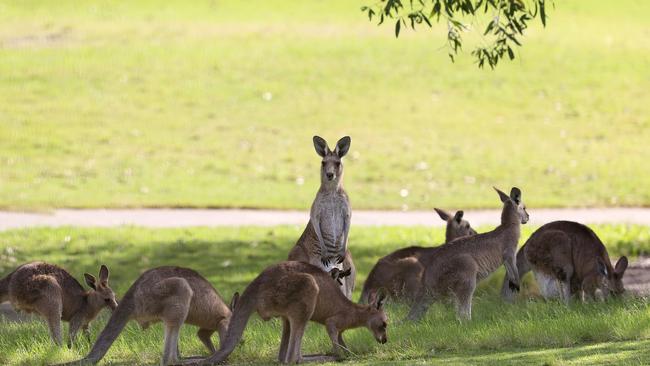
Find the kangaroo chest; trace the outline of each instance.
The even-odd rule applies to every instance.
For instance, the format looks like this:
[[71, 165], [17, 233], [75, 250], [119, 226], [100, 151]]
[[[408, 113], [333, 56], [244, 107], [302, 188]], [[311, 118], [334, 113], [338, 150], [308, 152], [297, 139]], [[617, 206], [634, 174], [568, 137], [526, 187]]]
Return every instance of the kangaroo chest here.
[[313, 217], [315, 213], [318, 217], [318, 224], [327, 249], [336, 250], [341, 245], [342, 237], [344, 233], [344, 223], [349, 215], [349, 207], [347, 202], [343, 196], [339, 194], [325, 194], [318, 198], [311, 216]]

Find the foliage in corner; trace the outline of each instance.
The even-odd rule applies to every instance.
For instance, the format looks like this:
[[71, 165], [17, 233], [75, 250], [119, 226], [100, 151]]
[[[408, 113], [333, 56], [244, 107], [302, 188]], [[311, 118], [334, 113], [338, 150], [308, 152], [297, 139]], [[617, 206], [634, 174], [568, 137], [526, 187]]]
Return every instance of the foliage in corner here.
[[482, 68], [487, 64], [492, 68], [496, 67], [499, 61], [506, 56], [511, 60], [516, 57], [512, 45], [521, 46], [520, 38], [527, 27], [529, 21], [538, 17], [546, 27], [546, 5], [553, 0], [381, 0], [374, 5], [361, 7], [361, 10], [366, 13], [370, 21], [377, 20], [379, 26], [388, 19], [395, 20], [395, 36], [398, 37], [403, 27], [410, 27], [415, 30], [418, 26], [425, 25], [431, 28], [433, 21], [438, 22], [442, 19], [447, 22], [447, 44], [449, 56], [453, 62], [455, 57], [462, 48], [462, 32], [469, 28], [461, 21], [467, 17], [474, 17], [481, 12], [493, 14], [482, 35], [486, 41], [484, 45], [476, 47], [471, 53], [476, 58], [478, 66]]

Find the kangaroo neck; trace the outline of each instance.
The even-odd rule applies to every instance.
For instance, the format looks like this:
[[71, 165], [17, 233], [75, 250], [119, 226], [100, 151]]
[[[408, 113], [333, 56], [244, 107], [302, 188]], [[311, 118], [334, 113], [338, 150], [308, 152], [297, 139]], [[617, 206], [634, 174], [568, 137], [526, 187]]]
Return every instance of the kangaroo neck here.
[[356, 304], [349, 302], [352, 308], [344, 311], [342, 316], [343, 318], [340, 325], [342, 329], [347, 329], [354, 328], [366, 325], [371, 314], [370, 310], [369, 305], [364, 305]]
[[124, 297], [109, 319], [107, 324], [100, 334], [88, 355], [84, 358], [96, 363], [101, 360], [130, 319], [135, 309], [135, 304], [133, 292], [133, 286]]
[[321, 184], [319, 190], [319, 191], [328, 193], [331, 192], [337, 192], [343, 189], [342, 176], [343, 175], [339, 176], [332, 180], [328, 180], [326, 176], [323, 174], [321, 174]]
[[519, 226], [521, 222], [521, 218], [520, 218], [516, 208], [511, 202], [505, 202], [502, 210], [501, 217], [501, 226], [505, 226], [514, 225]]

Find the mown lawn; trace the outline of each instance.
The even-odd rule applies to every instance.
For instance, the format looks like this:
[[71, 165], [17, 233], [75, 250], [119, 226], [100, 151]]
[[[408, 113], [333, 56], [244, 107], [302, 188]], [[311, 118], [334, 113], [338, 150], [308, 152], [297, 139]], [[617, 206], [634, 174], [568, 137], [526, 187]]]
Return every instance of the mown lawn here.
[[[358, 9], [371, 0], [301, 1], [83, 1], [0, 1], [0, 208], [179, 206], [306, 208], [317, 190], [319, 162], [311, 143], [312, 134], [320, 134], [332, 143], [346, 133], [352, 136], [352, 149], [346, 161], [346, 184], [355, 208], [495, 207], [499, 205], [489, 187], [520, 185], [530, 206], [567, 206], [650, 205], [650, 172], [646, 168], [650, 136], [649, 71], [648, 1], [558, 0], [550, 11], [547, 30], [534, 21], [514, 62], [501, 64], [496, 71], [478, 70], [468, 55], [449, 63], [444, 43], [445, 25], [435, 31], [405, 32], [395, 41], [392, 26], [377, 27]], [[467, 51], [475, 44], [477, 31], [465, 33]]]
[[[352, 353], [346, 362], [357, 364], [423, 364], [428, 363], [497, 365], [510, 364], [588, 365], [595, 364], [643, 364], [650, 356], [650, 308], [644, 300], [628, 299], [603, 303], [573, 304], [568, 308], [556, 302], [546, 303], [537, 299], [529, 275], [525, 291], [514, 305], [504, 303], [497, 297], [503, 272], [499, 272], [483, 283], [478, 291], [471, 323], [462, 325], [456, 321], [450, 304], [436, 304], [421, 323], [404, 323], [407, 307], [389, 303], [389, 343], [378, 345], [367, 330], [359, 329], [347, 332], [346, 339]], [[102, 262], [111, 268], [111, 285], [121, 295], [143, 270], [160, 265], [177, 265], [193, 267], [209, 279], [227, 300], [236, 291], [240, 291], [264, 268], [283, 259], [301, 231], [299, 227], [207, 229], [203, 228], [155, 230], [125, 227], [116, 229], [82, 229], [70, 228], [19, 230], [0, 233], [0, 275], [5, 275], [19, 263], [34, 260], [45, 260], [65, 266], [78, 278], [86, 271], [95, 273]], [[37, 364], [79, 359], [91, 346], [82, 339], [73, 350], [59, 349], [52, 345], [43, 322], [16, 324], [0, 323], [0, 364]], [[351, 245], [358, 271], [356, 299], [364, 279], [376, 259], [399, 247], [416, 244], [427, 245], [440, 242], [444, 236], [440, 228], [352, 228]], [[131, 323], [103, 359], [106, 364], [153, 364], [158, 363], [162, 346], [162, 330], [159, 324], [144, 332]], [[275, 361], [281, 327], [277, 321], [263, 322], [255, 316], [245, 332], [245, 342], [236, 349], [229, 360], [236, 363], [266, 364]], [[594, 227], [608, 245], [612, 256], [650, 253], [650, 237], [646, 227], [617, 225]], [[307, 353], [326, 352], [331, 346], [322, 326], [310, 325], [303, 345]], [[205, 354], [192, 326], [183, 329], [181, 350], [184, 355]], [[93, 340], [101, 330], [107, 318], [106, 311], [92, 326]], [[525, 227], [524, 240], [535, 228]]]

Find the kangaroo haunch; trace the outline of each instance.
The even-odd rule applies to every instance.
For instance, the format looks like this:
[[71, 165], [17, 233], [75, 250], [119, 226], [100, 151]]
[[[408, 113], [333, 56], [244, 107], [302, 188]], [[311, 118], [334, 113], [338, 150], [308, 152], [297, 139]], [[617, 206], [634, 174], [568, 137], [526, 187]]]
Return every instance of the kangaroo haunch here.
[[513, 187], [509, 196], [495, 188], [503, 204], [501, 216], [501, 224], [492, 231], [457, 239], [452, 244], [440, 246], [434, 253], [430, 253], [420, 261], [426, 264], [422, 288], [408, 316], [412, 320], [419, 319], [427, 310], [433, 301], [451, 294], [456, 303], [457, 316], [462, 319], [471, 319], [471, 308], [473, 295], [478, 281], [486, 278], [503, 264], [509, 279], [509, 286], [519, 287], [519, 280], [515, 260], [515, 254], [520, 236], [520, 225], [526, 223], [529, 218], [521, 198], [521, 192], [518, 188]]
[[[165, 337], [162, 364], [166, 365], [179, 359], [178, 349], [179, 331], [184, 323], [191, 324], [199, 327], [197, 335], [210, 353], [216, 351], [211, 339], [213, 332], [218, 331], [220, 339], [224, 339], [231, 315], [231, 311], [211, 284], [195, 270], [179, 267], [158, 267], [144, 272], [127, 291], [117, 307], [89, 353], [84, 359], [66, 364], [93, 364], [100, 361], [129, 321], [136, 320], [145, 330], [152, 322], [163, 321], [165, 329]], [[237, 295], [234, 296], [233, 303], [237, 301]]]
[[[370, 293], [384, 287], [387, 291], [389, 296], [395, 299], [410, 301], [414, 300], [421, 288], [422, 275], [425, 269], [426, 263], [421, 262], [420, 258], [430, 252], [438, 248], [412, 246], [400, 249], [380, 259], [371, 270], [364, 284], [360, 300], [361, 303], [367, 303]], [[435, 208], [441, 219], [447, 222], [446, 229], [446, 244], [457, 238], [476, 234], [467, 221], [463, 219], [463, 211], [457, 211], [454, 216], [441, 209]]]
[[64, 269], [55, 265], [42, 262], [31, 262], [19, 267], [0, 281], [0, 303], [8, 300], [18, 310], [37, 313], [46, 319], [52, 339], [59, 347], [63, 343], [61, 331], [61, 320], [70, 322], [68, 347], [71, 348], [80, 327], [89, 339], [88, 325], [104, 307], [115, 309], [117, 305], [114, 293], [108, 284], [109, 274], [108, 268], [104, 265], [100, 267], [99, 280], [87, 273], [83, 275], [90, 290], [84, 290], [81, 284]]
[[209, 358], [198, 363], [202, 365], [210, 365], [222, 362], [228, 357], [240, 340], [249, 318], [256, 311], [264, 321], [277, 316], [283, 318], [283, 330], [278, 358], [281, 363], [292, 363], [307, 360], [331, 360], [335, 358], [325, 356], [303, 357], [301, 353], [302, 339], [308, 320], [325, 325], [333, 346], [333, 351], [338, 354], [345, 345], [342, 335], [345, 330], [360, 327], [366, 327], [371, 331], [378, 342], [383, 343], [387, 341], [386, 329], [387, 325], [387, 318], [383, 310], [383, 294], [374, 293], [371, 298], [371, 305], [355, 304], [343, 295], [338, 284], [330, 275], [318, 267], [303, 262], [289, 261], [268, 267], [250, 283], [242, 294], [234, 309], [227, 335], [219, 350]]
[[[606, 297], [610, 294], [619, 295], [624, 293], [623, 276], [628, 264], [628, 259], [624, 256], [619, 259], [615, 266], [612, 265], [606, 248], [596, 234], [588, 227], [580, 223], [568, 221], [556, 221], [544, 225], [534, 232], [518, 252], [517, 257], [518, 274], [520, 278], [532, 269], [542, 295], [547, 299], [558, 297], [567, 304], [572, 295], [579, 295], [583, 301], [588, 297], [595, 299], [597, 289]], [[503, 285], [502, 294], [506, 299], [512, 300], [515, 292]]]

